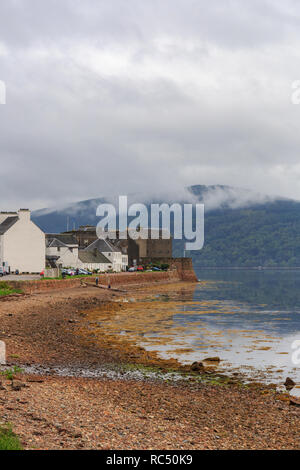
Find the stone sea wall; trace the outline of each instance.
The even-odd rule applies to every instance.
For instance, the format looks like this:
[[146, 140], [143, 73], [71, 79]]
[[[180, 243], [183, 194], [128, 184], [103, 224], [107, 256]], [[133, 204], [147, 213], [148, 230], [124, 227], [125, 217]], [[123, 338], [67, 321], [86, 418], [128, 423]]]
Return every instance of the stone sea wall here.
[[180, 280], [190, 282], [197, 282], [197, 277], [194, 270], [192, 260], [191, 258], [159, 258], [156, 260], [152, 258], [142, 258], [142, 264], [147, 264], [151, 262], [154, 263], [156, 262], [160, 264], [164, 263], [165, 264], [169, 264], [171, 271], [176, 270], [180, 279]]
[[[106, 285], [110, 284], [113, 287], [119, 287], [129, 285], [136, 285], [162, 283], [181, 281], [196, 282], [197, 278], [194, 272], [191, 259], [187, 258], [165, 258], [159, 262], [170, 264], [170, 270], [166, 272], [132, 272], [108, 274], [98, 274], [99, 284]], [[79, 288], [82, 280], [91, 283], [95, 282], [95, 277], [89, 276], [85, 278], [81, 278], [60, 280], [42, 280], [20, 281], [9, 281], [8, 284], [14, 288], [22, 289], [23, 292], [28, 294], [52, 290], [61, 290], [71, 288]]]

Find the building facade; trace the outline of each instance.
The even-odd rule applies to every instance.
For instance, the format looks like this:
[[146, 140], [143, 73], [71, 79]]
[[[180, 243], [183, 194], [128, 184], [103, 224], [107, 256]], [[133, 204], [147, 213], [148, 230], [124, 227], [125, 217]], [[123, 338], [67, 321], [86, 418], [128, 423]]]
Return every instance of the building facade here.
[[40, 273], [45, 267], [45, 257], [46, 253], [45, 240], [45, 234], [35, 223], [31, 221], [31, 212], [27, 209], [20, 209], [18, 212], [0, 213], [0, 258], [1, 266], [6, 262], [11, 272], [28, 273]]
[[126, 271], [128, 264], [128, 256], [122, 252], [122, 251], [107, 240], [98, 239], [88, 246], [84, 251], [88, 251], [96, 253], [99, 252], [103, 254], [105, 258], [109, 260], [112, 266], [112, 270], [116, 272]]
[[65, 234], [46, 234], [46, 254], [47, 264], [52, 267], [56, 266], [61, 268], [68, 267], [75, 267], [78, 262], [78, 252], [79, 250], [77, 241], [75, 237], [71, 235]]
[[[116, 240], [109, 240], [113, 245], [120, 248], [122, 252], [128, 254], [128, 262], [129, 266], [140, 264], [144, 258], [156, 259], [172, 258], [173, 246], [173, 241], [169, 232], [161, 230], [140, 229], [139, 233], [139, 237], [135, 239], [130, 236], [130, 230], [128, 230], [126, 239], [121, 239], [118, 231]], [[154, 233], [156, 238], [151, 238]]]
[[46, 234], [46, 251], [47, 265], [52, 267], [67, 268], [81, 268], [93, 271], [97, 270], [101, 272], [106, 272], [111, 270], [117, 272], [126, 271], [128, 263], [128, 258], [118, 249], [114, 247], [108, 242], [98, 239], [83, 249], [79, 247], [78, 239], [72, 232], [57, 234]]
[[87, 225], [85, 226], [81, 226], [77, 229], [71, 231], [65, 232], [64, 233], [64, 234], [71, 235], [76, 238], [78, 245], [79, 249], [83, 249], [87, 247], [92, 243], [98, 239], [96, 232], [96, 227], [94, 226]]
[[81, 268], [86, 269], [90, 271], [107, 272], [113, 269], [113, 265], [102, 253], [98, 252], [83, 250], [79, 249], [78, 262], [76, 268]]
[[[115, 258], [115, 265], [122, 264], [123, 268], [125, 263], [130, 266], [140, 263], [142, 258], [151, 258], [155, 259], [166, 258], [172, 258], [173, 242], [171, 235], [160, 229], [156, 229], [156, 238], [152, 240], [150, 229], [140, 229], [141, 234], [140, 238], [132, 239], [128, 229], [126, 239], [121, 239], [118, 230], [116, 233], [116, 239], [109, 239], [108, 243], [119, 251], [121, 251], [124, 257], [123, 263], [118, 259], [119, 255], [110, 255], [110, 258]], [[96, 227], [87, 225], [88, 226], [80, 226], [79, 229], [65, 232], [65, 234], [74, 236], [77, 240], [79, 249], [88, 249], [91, 245], [95, 246], [94, 243], [99, 239], [96, 232]], [[124, 262], [126, 255], [128, 259]], [[101, 247], [104, 244], [100, 243]], [[103, 252], [107, 257], [106, 252]]]

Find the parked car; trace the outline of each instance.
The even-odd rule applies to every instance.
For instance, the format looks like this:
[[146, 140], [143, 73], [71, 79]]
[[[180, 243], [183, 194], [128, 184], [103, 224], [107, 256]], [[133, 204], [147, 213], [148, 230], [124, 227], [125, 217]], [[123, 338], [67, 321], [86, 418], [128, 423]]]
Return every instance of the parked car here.
[[128, 272], [133, 272], [137, 271], [137, 268], [135, 267], [130, 267], [128, 270]]
[[10, 273], [10, 269], [7, 262], [5, 262], [1, 264], [3, 265], [1, 266], [0, 267], [0, 275], [1, 277], [7, 275], [11, 274]]
[[72, 276], [76, 275], [75, 274], [75, 270], [71, 269], [62, 269], [61, 273], [65, 275]]
[[89, 271], [84, 269], [79, 269], [78, 272], [79, 275], [92, 275], [92, 272]]
[[137, 269], [137, 271], [144, 271], [144, 270], [143, 266], [138, 266]]
[[161, 271], [161, 269], [157, 267], [153, 267], [152, 270], [153, 271]]

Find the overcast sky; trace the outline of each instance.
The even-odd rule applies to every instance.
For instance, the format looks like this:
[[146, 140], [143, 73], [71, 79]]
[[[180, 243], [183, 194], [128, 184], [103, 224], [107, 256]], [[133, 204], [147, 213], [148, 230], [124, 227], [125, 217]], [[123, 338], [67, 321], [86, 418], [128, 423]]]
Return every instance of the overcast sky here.
[[300, 199], [300, 106], [291, 103], [292, 83], [300, 78], [300, 6], [297, 0], [143, 0], [0, 0], [0, 79], [7, 84], [7, 104], [0, 106], [0, 193], [2, 210], [25, 206], [33, 209], [111, 194], [124, 194], [138, 191], [159, 192], [162, 188], [175, 194], [179, 188], [192, 184], [225, 184], [251, 188], [257, 191]]

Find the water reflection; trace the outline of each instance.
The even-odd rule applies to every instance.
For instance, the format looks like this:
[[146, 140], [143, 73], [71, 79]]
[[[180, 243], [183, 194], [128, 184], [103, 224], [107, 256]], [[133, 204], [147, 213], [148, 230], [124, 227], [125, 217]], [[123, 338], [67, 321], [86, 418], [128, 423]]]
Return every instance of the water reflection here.
[[[204, 359], [206, 355], [219, 355], [222, 359], [221, 368], [242, 370], [256, 379], [280, 382], [288, 375], [300, 382], [300, 367], [292, 361], [292, 343], [300, 337], [300, 271], [295, 271], [197, 270], [199, 280], [214, 281], [205, 285], [199, 284], [191, 298], [182, 298], [172, 316], [173, 323], [168, 332], [171, 339], [169, 344], [158, 345], [145, 344], [145, 348], [159, 350], [163, 357], [177, 357], [184, 363]], [[159, 336], [164, 332], [156, 331], [154, 335]], [[146, 335], [154, 337], [153, 332]], [[179, 344], [183, 352], [178, 350]]]

